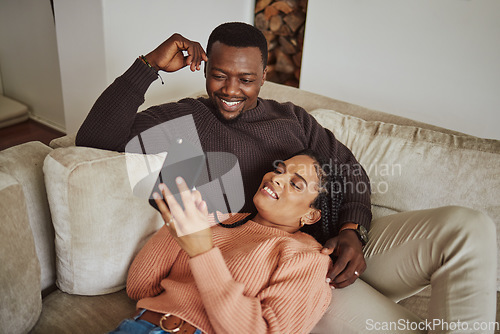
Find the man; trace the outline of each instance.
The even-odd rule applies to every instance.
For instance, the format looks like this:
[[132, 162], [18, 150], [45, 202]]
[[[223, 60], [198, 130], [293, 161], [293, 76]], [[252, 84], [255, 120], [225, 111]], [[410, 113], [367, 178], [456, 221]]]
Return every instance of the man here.
[[[332, 287], [341, 288], [349, 286], [364, 272], [363, 279], [393, 300], [399, 300], [417, 292], [431, 282], [433, 288], [433, 304], [429, 313], [432, 318], [477, 320], [494, 318], [494, 299], [491, 295], [495, 260], [478, 264], [475, 260], [482, 252], [497, 253], [491, 242], [477, 242], [485, 238], [491, 239], [492, 223], [483, 216], [467, 209], [449, 208], [407, 213], [381, 218], [373, 223], [368, 244], [363, 232], [370, 228], [371, 216], [370, 195], [368, 191], [359, 192], [355, 189], [369, 189], [369, 181], [364, 171], [348, 149], [334, 138], [331, 132], [323, 128], [303, 109], [290, 103], [283, 103], [257, 98], [266, 77], [267, 43], [263, 35], [254, 27], [241, 23], [228, 23], [217, 27], [209, 37], [206, 54], [200, 44], [175, 34], [147, 55], [139, 57], [129, 69], [106, 89], [96, 102], [76, 136], [76, 145], [123, 151], [129, 140], [149, 128], [186, 115], [192, 114], [204, 152], [231, 152], [238, 157], [242, 173], [246, 200], [243, 212], [249, 212], [253, 209], [251, 200], [263, 174], [271, 168], [272, 163], [306, 147], [314, 149], [341, 167], [347, 186], [339, 217], [339, 234], [327, 242], [323, 251], [337, 257], [327, 277]], [[193, 71], [200, 70], [204, 60], [208, 99], [184, 99], [178, 102], [159, 105], [137, 114], [149, 86], [158, 76], [158, 71], [174, 72], [188, 66]], [[414, 320], [419, 318], [408, 314], [391, 302], [384, 307], [383, 315], [374, 314], [376, 297], [360, 294], [364, 289], [355, 287], [337, 290], [331, 306], [336, 328], [344, 332], [366, 330], [365, 319], [386, 319], [390, 316]], [[469, 270], [478, 278], [488, 275], [488, 285], [480, 288], [460, 277], [458, 268]], [[465, 294], [474, 296], [469, 308], [460, 307], [460, 298]], [[449, 236], [467, 235], [467, 242], [457, 245]], [[439, 245], [433, 254], [426, 253], [429, 239]], [[483, 227], [472, 231], [464, 228], [471, 220]], [[465, 254], [474, 259], [464, 263], [461, 259]], [[486, 301], [480, 309], [476, 304], [480, 300]], [[363, 309], [361, 318], [354, 316]], [[450, 279], [457, 283], [449, 284]]]

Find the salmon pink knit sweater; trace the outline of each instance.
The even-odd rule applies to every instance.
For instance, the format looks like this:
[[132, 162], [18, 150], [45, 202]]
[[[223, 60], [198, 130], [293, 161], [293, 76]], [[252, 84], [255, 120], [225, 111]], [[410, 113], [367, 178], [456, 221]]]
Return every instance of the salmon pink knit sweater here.
[[161, 228], [148, 242], [139, 253], [130, 268], [127, 283], [127, 292], [132, 299], [139, 300], [137, 307], [178, 316], [206, 333], [308, 333], [320, 319], [328, 307], [331, 297], [331, 290], [325, 280], [330, 260], [328, 256], [320, 253], [321, 245], [310, 236], [301, 232], [291, 234], [278, 229], [261, 225], [250, 220], [244, 225], [230, 229], [219, 226], [212, 227], [214, 246], [210, 251], [191, 258], [181, 249], [165, 227]]

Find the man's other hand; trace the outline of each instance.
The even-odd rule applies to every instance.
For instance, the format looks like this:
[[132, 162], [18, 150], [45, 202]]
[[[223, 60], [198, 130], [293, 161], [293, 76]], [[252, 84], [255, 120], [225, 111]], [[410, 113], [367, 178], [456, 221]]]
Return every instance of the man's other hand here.
[[330, 279], [330, 285], [336, 288], [342, 288], [351, 284], [363, 273], [366, 268], [366, 264], [362, 250], [362, 245], [355, 231], [351, 230], [344, 230], [337, 236], [327, 241], [324, 246], [321, 252], [328, 255], [333, 254], [336, 258], [327, 275], [327, 280]]
[[145, 57], [149, 64], [157, 70], [162, 70], [166, 72], [175, 72], [189, 65], [192, 72], [200, 70], [202, 61], [208, 61], [208, 58], [200, 43], [189, 40], [177, 33], [171, 36], [154, 50], [146, 55]]

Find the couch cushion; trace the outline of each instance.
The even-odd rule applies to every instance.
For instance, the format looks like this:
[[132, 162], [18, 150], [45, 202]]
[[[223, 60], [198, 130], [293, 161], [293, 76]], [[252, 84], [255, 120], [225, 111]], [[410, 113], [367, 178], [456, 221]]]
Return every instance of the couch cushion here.
[[[500, 192], [500, 141], [448, 134], [416, 127], [391, 124], [375, 121], [367, 121], [330, 110], [320, 109], [310, 112], [323, 126], [331, 130], [340, 141], [350, 148], [369, 175], [372, 187], [372, 201], [374, 218], [394, 212], [415, 210], [450, 205], [466, 206], [483, 212], [490, 216], [497, 225], [497, 231], [500, 232]], [[498, 283], [500, 288], [500, 273]]]
[[110, 294], [95, 296], [85, 296], [69, 295], [58, 290], [43, 299], [43, 308], [41, 316], [30, 334], [48, 334], [46, 333], [70, 334], [106, 333], [116, 328], [119, 323], [124, 319], [129, 318], [135, 313], [135, 302], [129, 298], [124, 290]]
[[0, 244], [2, 248], [0, 255], [1, 272], [0, 277], [0, 292], [1, 300], [0, 315], [1, 333], [27, 333], [36, 322], [41, 312], [40, 266], [35, 251], [35, 245], [26, 210], [26, 204], [22, 186], [10, 175], [0, 172], [0, 215], [1, 219], [0, 228]]
[[145, 200], [134, 196], [127, 173], [136, 174], [144, 170], [144, 160], [138, 159], [126, 164], [127, 155], [114, 152], [82, 147], [69, 147], [54, 150], [47, 157], [44, 163], [44, 170], [49, 202], [56, 234], [57, 285], [62, 291], [73, 294], [96, 295], [118, 291], [124, 287], [128, 268], [135, 255], [145, 242], [162, 224], [161, 216]]
[[4, 150], [0, 152], [0, 171], [9, 174], [21, 184], [25, 195], [27, 211], [29, 220], [34, 237], [37, 254], [41, 268], [41, 281], [42, 289], [46, 289], [55, 283], [55, 264], [54, 233], [46, 192], [42, 168], [45, 157], [52, 149], [40, 142], [30, 142], [19, 145]]

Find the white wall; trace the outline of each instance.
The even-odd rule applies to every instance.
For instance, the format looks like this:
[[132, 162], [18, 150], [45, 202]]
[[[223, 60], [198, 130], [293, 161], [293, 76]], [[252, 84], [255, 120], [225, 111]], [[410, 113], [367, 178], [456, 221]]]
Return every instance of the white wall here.
[[500, 0], [377, 0], [309, 0], [301, 79], [301, 88], [342, 100], [481, 137], [500, 139], [500, 23]]
[[[139, 55], [148, 53], [176, 31], [186, 37], [198, 41], [205, 47], [210, 32], [219, 24], [228, 21], [240, 21], [253, 23], [254, 0], [219, 0], [215, 1], [197, 0], [192, 1], [158, 0], [139, 1], [135, 0], [55, 0], [56, 25], [63, 89], [67, 133], [76, 132], [99, 95], [115, 78], [123, 73]], [[174, 97], [186, 95], [204, 88], [204, 79], [202, 71], [193, 74], [187, 68], [173, 74], [161, 73], [165, 85], [158, 80], [153, 83], [146, 96], [145, 106], [162, 103]]]
[[59, 55], [66, 128], [68, 135], [76, 132], [85, 116], [100, 93], [105, 88], [107, 83], [105, 54], [104, 49], [103, 18], [101, 0], [88, 0], [84, 1], [70, 0], [54, 0], [54, 6], [58, 49]]
[[4, 95], [26, 104], [29, 108], [32, 117], [57, 129], [64, 130], [65, 124], [63, 109], [60, 76], [54, 22], [50, 1], [30, 0], [0, 0], [0, 62], [3, 90]]

